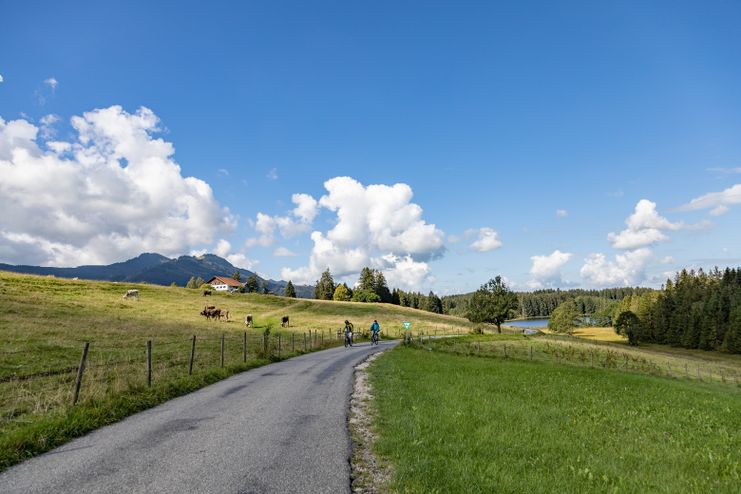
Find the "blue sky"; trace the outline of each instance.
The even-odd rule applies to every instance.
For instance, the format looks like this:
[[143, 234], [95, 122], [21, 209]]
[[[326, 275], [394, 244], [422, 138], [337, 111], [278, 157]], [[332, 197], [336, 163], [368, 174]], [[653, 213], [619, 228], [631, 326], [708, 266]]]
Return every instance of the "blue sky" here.
[[[518, 289], [558, 286], [659, 285], [667, 273], [683, 267], [741, 265], [741, 6], [736, 2], [519, 2], [509, 5], [481, 2], [251, 2], [239, 3], [139, 2], [105, 5], [95, 2], [31, 2], [0, 2], [0, 205], [6, 213], [0, 223], [0, 262], [67, 265], [121, 260], [147, 249], [172, 255], [212, 250], [272, 278], [314, 279], [325, 266], [353, 281], [361, 263], [385, 270], [393, 285], [445, 293], [471, 290], [500, 273]], [[295, 212], [294, 193], [303, 206]]]

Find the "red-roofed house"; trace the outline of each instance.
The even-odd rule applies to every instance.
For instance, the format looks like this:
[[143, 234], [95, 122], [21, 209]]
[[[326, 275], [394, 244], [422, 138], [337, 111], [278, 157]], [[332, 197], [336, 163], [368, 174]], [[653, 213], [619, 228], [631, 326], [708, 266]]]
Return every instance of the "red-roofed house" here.
[[217, 291], [228, 291], [239, 290], [243, 286], [240, 282], [236, 280], [231, 277], [223, 276], [214, 276], [208, 281], [206, 283], [212, 286], [213, 289]]

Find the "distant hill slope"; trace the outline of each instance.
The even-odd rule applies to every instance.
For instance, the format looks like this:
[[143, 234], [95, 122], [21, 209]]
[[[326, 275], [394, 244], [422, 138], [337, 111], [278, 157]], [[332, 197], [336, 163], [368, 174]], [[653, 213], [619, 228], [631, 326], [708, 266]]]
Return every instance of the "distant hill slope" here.
[[[75, 278], [104, 281], [144, 282], [161, 285], [169, 285], [174, 282], [183, 287], [191, 277], [201, 277], [206, 281], [215, 275], [230, 276], [237, 270], [243, 282], [255, 273], [251, 271], [235, 267], [227, 260], [212, 254], [207, 254], [200, 256], [181, 256], [176, 259], [171, 259], [156, 253], [144, 253], [132, 259], [108, 265], [85, 265], [77, 267], [64, 268], [0, 264], [0, 270], [21, 273], [43, 275], [52, 275], [64, 278]], [[283, 294], [287, 281], [266, 280], [258, 276], [261, 286], [267, 286], [270, 293]], [[313, 287], [304, 285], [295, 285], [297, 296], [303, 298], [313, 298]]]

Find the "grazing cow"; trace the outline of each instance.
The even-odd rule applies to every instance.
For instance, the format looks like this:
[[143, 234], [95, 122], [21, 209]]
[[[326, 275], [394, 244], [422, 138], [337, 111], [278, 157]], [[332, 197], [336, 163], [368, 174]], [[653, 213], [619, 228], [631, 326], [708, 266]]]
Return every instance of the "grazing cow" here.
[[208, 319], [216, 318], [220, 317], [221, 310], [215, 308], [215, 306], [206, 306], [202, 312], [200, 314], [204, 316]]
[[204, 298], [206, 296], [211, 296], [212, 293], [211, 290], [204, 290], [203, 293]]
[[247, 327], [252, 327], [253, 323], [253, 318], [252, 314], [247, 314], [245, 318], [245, 323]]
[[221, 320], [222, 318], [228, 322], [229, 320], [229, 311], [216, 308], [215, 306], [205, 306], [203, 311], [199, 313], [209, 320], [213, 319], [216, 320]]
[[138, 301], [139, 297], [139, 291], [135, 289], [130, 289], [132, 290], [127, 290], [126, 294], [123, 295], [123, 299], [136, 298]]
[[289, 327], [289, 316], [285, 315], [283, 315], [281, 321], [281, 326], [284, 327]]

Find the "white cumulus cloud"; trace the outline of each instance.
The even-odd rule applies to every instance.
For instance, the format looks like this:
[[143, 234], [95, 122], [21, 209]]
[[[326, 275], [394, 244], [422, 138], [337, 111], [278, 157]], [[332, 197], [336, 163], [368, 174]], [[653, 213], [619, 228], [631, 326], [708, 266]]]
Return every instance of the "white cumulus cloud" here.
[[158, 130], [159, 120], [151, 110], [143, 107], [133, 113], [127, 113], [119, 105], [92, 111], [71, 119], [72, 126], [79, 136], [72, 142], [47, 143], [47, 152], [41, 149], [40, 129], [23, 119], [6, 122], [0, 117], [0, 210], [14, 212], [0, 216], [0, 259], [6, 262], [63, 266], [113, 262], [148, 251], [174, 256], [211, 242], [217, 233], [234, 229], [235, 220], [228, 210], [219, 206], [208, 183], [193, 177], [183, 177], [179, 166], [173, 159], [174, 149], [172, 144], [154, 136]]
[[571, 259], [572, 254], [556, 250], [549, 255], [531, 256], [532, 265], [530, 271], [531, 279], [528, 284], [530, 288], [537, 289], [548, 287], [554, 287], [562, 283], [561, 268]]
[[272, 245], [275, 242], [276, 228], [284, 238], [290, 238], [309, 231], [312, 223], [318, 213], [318, 203], [314, 198], [307, 194], [292, 194], [292, 201], [296, 206], [289, 215], [283, 216], [273, 216], [260, 212], [257, 213], [254, 225], [255, 230], [259, 233], [258, 237], [248, 239], [246, 243], [247, 246], [259, 245], [265, 247]]
[[712, 208], [711, 214], [717, 216], [725, 213], [729, 210], [731, 206], [741, 204], [741, 184], [736, 184], [720, 192], [712, 192], [693, 199], [687, 204], [680, 207], [679, 210], [686, 211], [705, 209]]
[[595, 286], [622, 286], [635, 285], [645, 280], [645, 269], [653, 254], [649, 248], [639, 248], [615, 256], [615, 261], [608, 260], [605, 254], [599, 253], [592, 254], [585, 259], [585, 263], [580, 270], [581, 277], [588, 283]]
[[560, 218], [563, 218], [568, 216], [569, 214], [567, 210], [563, 209], [557, 209], [556, 212], [556, 216]]
[[489, 227], [483, 227], [478, 230], [478, 239], [471, 244], [470, 247], [475, 250], [481, 252], [487, 252], [495, 250], [499, 248], [503, 245], [501, 241], [498, 237], [498, 233], [493, 229]]
[[[406, 184], [383, 185], [379, 184], [365, 186], [351, 177], [335, 177], [325, 182], [324, 186], [327, 192], [318, 202], [319, 206], [335, 214], [336, 221], [333, 227], [326, 232], [314, 231], [311, 235], [313, 246], [308, 265], [297, 269], [283, 268], [281, 277], [305, 283], [314, 282], [327, 267], [337, 277], [357, 275], [364, 266], [377, 266], [390, 278], [407, 287], [422, 280], [429, 279], [428, 261], [444, 252], [444, 233], [422, 218], [422, 208], [411, 201], [413, 194], [412, 189]], [[299, 203], [294, 196], [294, 203]]]
[[679, 230], [686, 226], [682, 223], [673, 223], [658, 214], [656, 210], [656, 203], [642, 198], [636, 205], [634, 212], [625, 220], [627, 228], [616, 234], [612, 232], [608, 234], [608, 239], [614, 248], [630, 250], [650, 245], [659, 242], [668, 240], [670, 238], [662, 231], [669, 230]]

